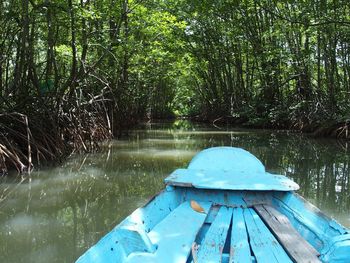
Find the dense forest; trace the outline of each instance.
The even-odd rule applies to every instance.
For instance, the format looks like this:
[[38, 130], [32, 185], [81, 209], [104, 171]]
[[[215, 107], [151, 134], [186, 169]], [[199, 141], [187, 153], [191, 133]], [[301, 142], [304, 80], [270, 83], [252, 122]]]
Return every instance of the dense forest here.
[[184, 116], [212, 122], [225, 121], [258, 127], [287, 128], [307, 130], [322, 134], [348, 137], [350, 116], [350, 2], [343, 0], [287, 1], [261, 0], [186, 1], [180, 0], [2, 0], [0, 5], [0, 171], [5, 172], [10, 166], [20, 171], [30, 170], [33, 162], [57, 159], [72, 151], [90, 151], [98, 148], [98, 142], [119, 135], [121, 131], [143, 119], [164, 118]]

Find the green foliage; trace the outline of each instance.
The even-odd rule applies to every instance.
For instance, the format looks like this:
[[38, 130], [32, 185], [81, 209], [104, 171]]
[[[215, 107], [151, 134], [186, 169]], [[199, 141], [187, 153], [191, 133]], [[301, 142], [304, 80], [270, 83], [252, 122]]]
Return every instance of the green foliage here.
[[175, 97], [178, 104], [178, 113], [192, 111], [183, 106], [180, 101], [194, 109], [204, 118], [232, 117], [246, 120], [248, 124], [260, 126], [264, 125], [285, 126], [302, 121], [306, 124], [349, 114], [348, 102], [350, 98], [349, 59], [349, 47], [348, 42], [350, 34], [349, 28], [350, 6], [348, 1], [326, 2], [328, 1], [314, 2], [306, 1], [297, 3], [285, 1], [258, 0], [240, 1], [192, 1], [190, 5], [184, 1], [165, 1], [168, 9], [188, 23], [185, 32], [181, 37], [186, 41], [188, 56], [192, 58], [190, 71], [192, 80], [178, 90]]
[[[318, 123], [322, 120], [347, 120], [349, 115], [350, 85], [350, 2], [345, 0], [333, 1], [285, 1], [269, 0], [221, 1], [197, 0], [191, 1], [177, 0], [147, 1], [125, 0], [36, 0], [4, 0], [0, 5], [0, 111], [24, 113], [35, 116], [41, 111], [51, 126], [47, 130], [57, 130], [59, 139], [68, 137], [71, 145], [80, 145], [89, 132], [99, 134], [93, 124], [97, 123], [116, 135], [123, 129], [144, 118], [163, 118], [175, 116], [194, 116], [204, 119], [232, 118], [241, 122], [257, 126], [286, 126]], [[75, 127], [81, 134], [69, 133], [66, 126]]]

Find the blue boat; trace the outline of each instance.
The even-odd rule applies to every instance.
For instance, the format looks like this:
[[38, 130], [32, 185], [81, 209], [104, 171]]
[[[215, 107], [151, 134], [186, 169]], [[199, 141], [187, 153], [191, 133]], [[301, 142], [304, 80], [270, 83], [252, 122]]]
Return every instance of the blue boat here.
[[260, 262], [350, 262], [350, 230], [325, 215], [318, 209], [294, 192], [300, 188], [297, 184], [283, 175], [277, 175], [266, 172], [263, 164], [253, 155], [243, 149], [230, 147], [215, 147], [204, 150], [196, 155], [186, 169], [177, 169], [165, 179], [166, 188], [153, 198], [144, 206], [136, 210], [78, 259], [77, 263], [96, 262], [135, 262], [139, 263], [156, 262]]

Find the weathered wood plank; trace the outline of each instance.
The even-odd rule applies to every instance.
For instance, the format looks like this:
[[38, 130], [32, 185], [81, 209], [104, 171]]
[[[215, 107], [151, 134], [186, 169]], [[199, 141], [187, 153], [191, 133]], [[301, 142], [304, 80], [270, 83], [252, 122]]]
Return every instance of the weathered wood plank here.
[[[152, 229], [148, 235], [153, 244], [157, 245], [157, 250], [153, 253], [136, 253], [130, 254], [127, 262], [186, 262], [191, 250], [192, 245], [199, 230], [203, 224], [207, 215], [204, 213], [200, 213], [193, 210], [190, 206], [189, 202], [184, 202], [172, 212], [163, 220]], [[209, 211], [211, 203], [207, 202], [198, 202], [203, 207], [205, 211]]]
[[231, 241], [230, 250], [230, 254], [229, 263], [252, 263], [251, 257], [250, 246], [248, 241], [248, 237], [242, 208], [234, 208], [233, 213], [232, 220]]
[[252, 209], [244, 209], [244, 216], [250, 240], [250, 244], [256, 259], [260, 263], [287, 263], [292, 261], [279, 243], [262, 221], [255, 211]]
[[318, 257], [319, 252], [310, 245], [292, 226], [287, 217], [282, 214], [272, 207], [267, 205], [258, 205], [254, 207], [255, 209], [264, 221], [273, 232], [278, 240], [286, 250], [287, 252], [294, 261], [299, 263], [312, 263], [321, 262]]
[[303, 236], [306, 241], [319, 251], [321, 252], [334, 237], [348, 233], [349, 230], [334, 220], [325, 215], [325, 214], [316, 207], [294, 192], [285, 193], [277, 192], [273, 192], [273, 206], [277, 208], [283, 214], [288, 218], [291, 223], [298, 231]]
[[229, 227], [231, 222], [232, 214], [233, 209], [228, 207], [222, 206], [219, 211], [216, 217], [208, 231], [205, 236], [203, 241], [202, 241], [196, 256], [194, 256], [196, 262], [222, 262], [222, 255]]

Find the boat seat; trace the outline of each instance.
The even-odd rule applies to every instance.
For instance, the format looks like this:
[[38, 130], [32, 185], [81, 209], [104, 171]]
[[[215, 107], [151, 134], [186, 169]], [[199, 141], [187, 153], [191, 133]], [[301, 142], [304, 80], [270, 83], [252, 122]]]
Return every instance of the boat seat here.
[[[150, 253], [136, 252], [129, 255], [126, 262], [179, 262], [186, 262], [191, 250], [194, 241], [199, 230], [202, 226], [207, 215], [206, 213], [200, 213], [193, 210], [190, 205], [190, 202], [186, 201], [173, 210], [170, 214], [154, 227], [148, 234], [152, 244], [156, 244], [157, 248], [154, 253]], [[203, 207], [206, 212], [208, 212], [211, 206], [211, 202], [199, 202], [200, 206]]]
[[266, 205], [256, 205], [254, 207], [257, 212], [276, 237], [286, 250], [289, 255], [297, 262], [304, 263], [312, 263], [321, 262], [318, 257], [320, 253], [308, 243], [293, 227], [287, 217], [282, 214], [274, 208], [270, 206]]

